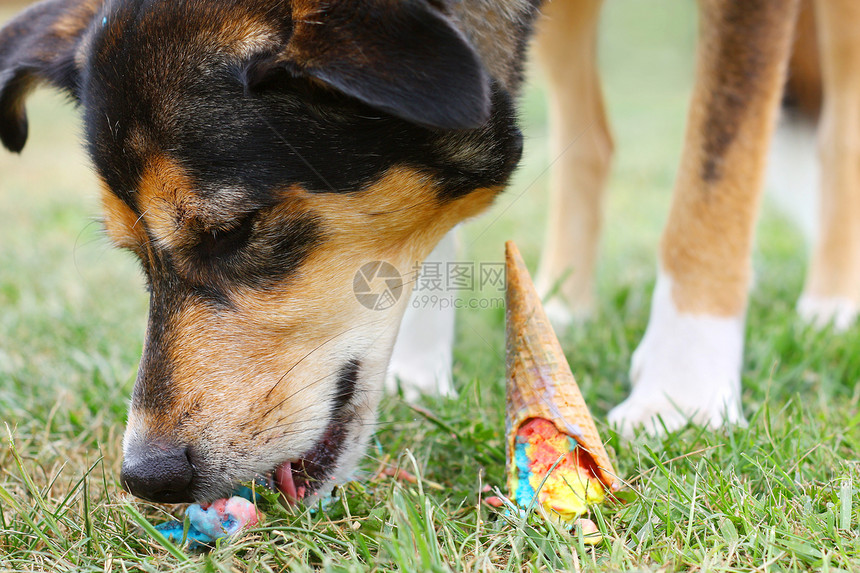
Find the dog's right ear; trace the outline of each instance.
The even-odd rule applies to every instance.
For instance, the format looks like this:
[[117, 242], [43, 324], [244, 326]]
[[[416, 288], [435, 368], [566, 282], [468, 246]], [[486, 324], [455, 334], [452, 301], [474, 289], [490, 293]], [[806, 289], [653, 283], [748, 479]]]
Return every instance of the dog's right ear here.
[[490, 78], [476, 50], [446, 10], [448, 0], [294, 0], [292, 4], [292, 34], [283, 55], [283, 62], [291, 72], [316, 79], [370, 106], [406, 120], [430, 127], [446, 129], [472, 129], [487, 123], [491, 109], [491, 89]]
[[101, 0], [47, 0], [32, 6], [17, 16], [0, 31], [0, 140], [8, 150], [19, 153], [27, 140], [28, 126], [25, 110], [25, 99], [29, 92], [40, 82], [46, 82], [76, 97], [77, 93], [79, 72], [75, 56], [82, 37], [102, 4]]

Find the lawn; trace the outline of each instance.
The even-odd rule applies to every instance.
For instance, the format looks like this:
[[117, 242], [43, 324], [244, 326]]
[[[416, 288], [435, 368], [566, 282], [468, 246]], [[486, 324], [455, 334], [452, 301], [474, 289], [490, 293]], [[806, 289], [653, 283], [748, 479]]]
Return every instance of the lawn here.
[[[617, 145], [599, 275], [599, 308], [596, 319], [561, 334], [567, 356], [619, 470], [629, 484], [620, 503], [603, 505], [594, 516], [605, 537], [593, 547], [532, 517], [523, 520], [482, 504], [482, 485], [503, 486], [504, 377], [502, 309], [460, 311], [455, 370], [458, 399], [425, 399], [415, 409], [395, 395], [384, 399], [376, 442], [362, 465], [362, 479], [341, 489], [337, 500], [324, 511], [287, 511], [268, 503], [266, 523], [239, 542], [193, 556], [150, 539], [140, 530], [143, 517], [160, 522], [173, 508], [142, 503], [123, 494], [118, 483], [125, 412], [141, 349], [147, 306], [142, 278], [130, 255], [111, 249], [102, 235], [96, 184], [78, 140], [79, 124], [72, 107], [46, 90], [30, 100], [31, 140], [21, 157], [0, 153], [0, 555], [0, 569], [67, 571], [366, 571], [714, 570], [719, 571], [860, 570], [860, 409], [860, 328], [841, 334], [807, 328], [792, 310], [802, 286], [806, 248], [800, 232], [766, 204], [755, 251], [756, 285], [750, 308], [743, 379], [747, 427], [710, 431], [689, 427], [663, 437], [621, 441], [605, 423], [606, 412], [626, 396], [629, 357], [644, 332], [655, 271], [655, 254], [680, 149], [695, 40], [694, 3], [673, 0], [623, 0], [606, 5], [600, 56]], [[515, 238], [532, 269], [537, 263], [545, 215], [548, 157], [540, 73], [531, 69], [523, 104], [528, 151], [515, 181], [490, 213], [464, 226], [461, 259], [480, 263], [502, 261], [504, 240]], [[381, 463], [399, 465], [422, 478], [417, 484], [375, 477]], [[13, 7], [1, 5], [0, 22], [12, 15]]]

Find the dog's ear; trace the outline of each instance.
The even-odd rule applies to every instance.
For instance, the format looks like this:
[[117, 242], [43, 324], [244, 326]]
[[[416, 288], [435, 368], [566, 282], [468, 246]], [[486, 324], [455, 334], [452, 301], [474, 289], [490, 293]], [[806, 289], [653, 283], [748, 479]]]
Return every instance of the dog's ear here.
[[29, 92], [40, 82], [47, 82], [75, 96], [77, 89], [78, 72], [75, 62], [75, 55], [82, 36], [100, 5], [100, 0], [47, 0], [32, 6], [16, 17], [0, 31], [0, 139], [5, 147], [14, 152], [19, 152], [24, 146], [28, 133], [28, 125], [25, 111], [25, 99]]
[[293, 30], [283, 58], [292, 71], [313, 77], [371, 106], [407, 120], [432, 127], [461, 129], [478, 127], [488, 121], [490, 110], [490, 80], [474, 47], [441, 9], [439, 0], [330, 0], [326, 1], [294, 0], [293, 5]]

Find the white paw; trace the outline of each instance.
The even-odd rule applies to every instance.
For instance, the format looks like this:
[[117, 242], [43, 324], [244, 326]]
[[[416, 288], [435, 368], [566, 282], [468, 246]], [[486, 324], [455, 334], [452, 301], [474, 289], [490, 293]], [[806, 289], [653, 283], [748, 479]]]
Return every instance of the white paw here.
[[629, 397], [609, 413], [609, 421], [625, 436], [631, 436], [635, 427], [642, 427], [652, 435], [675, 430], [689, 422], [714, 427], [728, 424], [745, 424], [740, 401], [741, 396], [740, 373], [742, 365], [744, 317], [724, 317], [684, 314], [677, 310], [671, 297], [671, 279], [660, 271], [653, 299], [651, 316], [643, 339], [633, 356], [630, 376], [633, 388]]
[[802, 319], [818, 328], [823, 328], [831, 324], [836, 331], [843, 332], [849, 329], [855, 322], [858, 315], [858, 304], [853, 300], [843, 297], [823, 297], [803, 294], [798, 301], [797, 310]]

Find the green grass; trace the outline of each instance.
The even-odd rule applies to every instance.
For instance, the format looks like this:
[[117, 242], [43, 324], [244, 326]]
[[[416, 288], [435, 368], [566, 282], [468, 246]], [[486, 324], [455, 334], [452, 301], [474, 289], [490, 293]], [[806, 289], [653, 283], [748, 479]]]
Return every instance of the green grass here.
[[[692, 68], [694, 7], [676, 0], [627, 0], [607, 4], [601, 59], [618, 148], [612, 180], [599, 281], [599, 310], [596, 320], [562, 334], [568, 358], [621, 472], [630, 485], [622, 503], [602, 506], [595, 518], [606, 537], [594, 548], [533, 518], [521, 520], [480, 504], [481, 485], [503, 486], [503, 313], [499, 310], [462, 311], [458, 328], [456, 380], [461, 392], [459, 399], [427, 399], [415, 410], [396, 397], [384, 399], [377, 442], [362, 467], [369, 476], [384, 458], [424, 478], [417, 486], [384, 479], [350, 483], [327, 512], [289, 512], [269, 503], [266, 523], [238, 542], [204, 556], [188, 555], [142, 535], [141, 519], [161, 520], [166, 510], [127, 498], [117, 486], [125, 410], [141, 348], [147, 303], [139, 273], [128, 255], [109, 249], [99, 230], [97, 188], [77, 140], [79, 128], [74, 112], [57, 97], [41, 91], [30, 102], [31, 140], [22, 157], [0, 154], [0, 421], [0, 562], [0, 569], [71, 571], [279, 571], [283, 570], [534, 571], [561, 569], [771, 571], [860, 569], [860, 488], [859, 328], [841, 335], [807, 329], [792, 312], [803, 280], [805, 247], [799, 233], [766, 206], [755, 253], [757, 284], [751, 303], [743, 381], [748, 427], [709, 431], [689, 427], [659, 439], [642, 437], [623, 444], [603, 422], [607, 410], [625, 397], [629, 358], [645, 328], [655, 265], [655, 246], [665, 215], [680, 146]], [[464, 257], [480, 261], [501, 261], [504, 239], [515, 238], [531, 266], [537, 261], [545, 215], [547, 154], [539, 74], [534, 73], [524, 102], [529, 151], [515, 182], [491, 213], [469, 224], [463, 233]]]

